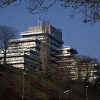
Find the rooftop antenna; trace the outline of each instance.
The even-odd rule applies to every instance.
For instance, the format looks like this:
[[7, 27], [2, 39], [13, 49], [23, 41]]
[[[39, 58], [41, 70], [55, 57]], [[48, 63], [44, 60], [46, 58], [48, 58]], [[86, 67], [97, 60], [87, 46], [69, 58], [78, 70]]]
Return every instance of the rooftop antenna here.
[[42, 30], [43, 28], [44, 25], [46, 29], [49, 27], [49, 22], [46, 22], [34, 15], [33, 15], [36, 20], [37, 18], [38, 22], [38, 30]]
[[42, 26], [43, 22], [39, 17], [38, 22], [38, 26]]
[[41, 19], [38, 17], [34, 15], [33, 15], [36, 20], [38, 20], [38, 27], [40, 30], [40, 26], [41, 27], [43, 22], [42, 19]]

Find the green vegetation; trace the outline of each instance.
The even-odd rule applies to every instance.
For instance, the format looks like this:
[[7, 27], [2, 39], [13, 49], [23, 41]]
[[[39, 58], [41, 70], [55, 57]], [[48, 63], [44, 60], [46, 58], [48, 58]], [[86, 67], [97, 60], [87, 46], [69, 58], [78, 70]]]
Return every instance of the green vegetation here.
[[[23, 86], [23, 80], [24, 82], [24, 100], [58, 100], [59, 98], [59, 93], [61, 92], [58, 86], [52, 82], [41, 72], [40, 73], [33, 71], [27, 71], [22, 70], [6, 65], [7, 66], [1, 65], [0, 66], [0, 100], [22, 100]], [[23, 73], [25, 72], [24, 77], [24, 81], [23, 78]]]
[[[23, 70], [9, 66], [10, 65], [0, 65], [0, 100], [59, 100], [59, 96], [61, 93], [61, 99], [64, 100], [85, 100], [86, 98], [86, 88], [84, 83], [83, 82], [75, 81], [71, 81], [69, 80], [65, 82], [61, 80], [62, 78], [58, 81], [53, 82], [51, 79], [41, 72], [33, 71], [33, 70], [31, 71]], [[88, 84], [87, 95], [89, 100], [100, 100], [100, 86], [98, 85], [96, 85]], [[63, 94], [64, 91], [69, 90], [67, 89], [71, 90], [67, 93]], [[24, 99], [22, 99], [22, 94], [24, 95]], [[24, 94], [23, 91], [23, 85], [24, 87]], [[23, 79], [23, 74], [24, 76], [24, 78]], [[23, 84], [24, 81], [24, 86]], [[24, 74], [22, 73], [26, 73]]]

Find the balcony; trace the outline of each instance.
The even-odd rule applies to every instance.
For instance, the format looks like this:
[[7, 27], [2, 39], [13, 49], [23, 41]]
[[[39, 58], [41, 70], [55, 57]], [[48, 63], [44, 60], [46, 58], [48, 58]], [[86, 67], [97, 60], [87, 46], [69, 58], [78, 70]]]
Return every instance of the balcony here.
[[[14, 56], [12, 57], [19, 56], [23, 56], [24, 54], [24, 52], [20, 53], [7, 53], [6, 57], [7, 55], [7, 57], [11, 57]], [[4, 54], [0, 54], [0, 57], [4, 57]]]
[[55, 55], [61, 57], [71, 56], [71, 53], [67, 53], [65, 54], [64, 54]]
[[30, 52], [31, 50], [29, 47], [28, 49], [24, 48], [19, 49], [15, 48], [10, 49], [12, 48], [10, 48], [8, 51], [8, 53], [18, 53], [27, 52], [25, 51]]
[[[73, 60], [59, 60], [55, 62], [65, 62], [67, 64], [71, 64], [72, 61], [73, 63]], [[72, 65], [73, 65], [74, 64], [72, 64]]]
[[72, 48], [69, 46], [64, 46], [64, 47], [57, 49], [62, 51], [65, 50], [70, 50]]
[[18, 42], [29, 41], [33, 41], [34, 39], [34, 41], [38, 39], [35, 37], [31, 37], [29, 38], [23, 38], [15, 39], [11, 39], [10, 42]]
[[10, 61], [6, 63], [8, 64], [17, 64], [24, 63], [24, 60], [20, 61]]
[[57, 50], [59, 51], [66, 52], [70, 52], [72, 54], [77, 54], [78, 53], [76, 49], [71, 48], [70, 46], [67, 46], [63, 47]]
[[25, 31], [20, 33], [21, 36], [24, 36], [33, 35], [45, 33], [41, 30], [35, 30], [33, 31]]

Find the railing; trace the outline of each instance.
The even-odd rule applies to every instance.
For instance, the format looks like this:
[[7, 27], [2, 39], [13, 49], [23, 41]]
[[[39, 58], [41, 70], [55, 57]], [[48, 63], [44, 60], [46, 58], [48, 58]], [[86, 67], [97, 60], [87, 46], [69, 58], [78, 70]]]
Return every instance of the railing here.
[[[28, 45], [20, 45], [16, 47], [9, 47], [8, 49], [16, 49], [16, 48], [20, 50], [23, 46], [23, 50], [25, 48], [26, 49], [30, 49], [30, 47], [36, 47], [36, 44], [32, 45], [28, 44], [30, 45], [26, 44]], [[8, 50], [8, 51], [9, 51], [10, 50]]]
[[[24, 55], [24, 52], [20, 53], [10, 53], [6, 55], [7, 57], [12, 56], [20, 55]], [[4, 57], [4, 54], [0, 54], [0, 57]]]
[[25, 31], [20, 33], [21, 36], [26, 35], [36, 34], [45, 33], [41, 30], [36, 30], [32, 31]]
[[7, 64], [11, 64], [20, 63], [24, 63], [24, 60], [20, 61], [11, 61], [7, 62]]
[[70, 56], [71, 54], [72, 53], [68, 53], [66, 54], [60, 54], [55, 56]]
[[55, 62], [64, 62], [68, 63], [74, 61], [72, 60], [59, 60]]
[[16, 42], [23, 41], [36, 40], [36, 37], [31, 37], [29, 38], [23, 38], [15, 39], [11, 39], [10, 42]]
[[64, 47], [57, 49], [60, 50], [68, 50], [72, 48], [69, 46], [64, 46]]

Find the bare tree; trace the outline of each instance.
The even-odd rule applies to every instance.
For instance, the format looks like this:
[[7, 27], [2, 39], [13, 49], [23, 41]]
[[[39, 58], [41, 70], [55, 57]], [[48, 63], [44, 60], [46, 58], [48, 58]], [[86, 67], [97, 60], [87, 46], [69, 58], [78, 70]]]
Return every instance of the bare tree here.
[[85, 83], [90, 82], [93, 80], [94, 80], [94, 76], [95, 66], [96, 65], [100, 62], [95, 58], [92, 58], [88, 56], [80, 56], [76, 57], [78, 72], [78, 80], [84, 80]]
[[50, 63], [50, 48], [49, 37], [48, 26], [49, 28], [48, 23], [43, 22], [42, 27], [43, 32], [44, 32], [42, 36], [43, 36], [42, 41], [41, 39], [40, 53], [40, 57], [41, 59], [43, 72], [48, 75], [48, 69], [50, 65], [49, 61]]
[[[82, 13], [84, 17], [83, 20], [83, 22], [87, 23], [88, 22], [96, 22], [100, 20], [100, 0], [28, 0], [30, 1], [24, 0], [27, 6], [27, 9], [29, 13], [36, 14], [40, 13], [44, 11], [49, 11], [47, 10], [55, 4], [55, 3], [59, 2], [59, 6], [60, 5], [63, 7], [67, 8], [71, 8], [73, 11], [71, 17], [75, 15], [75, 11], [77, 13]], [[22, 3], [22, 0], [0, 0], [0, 7], [2, 8], [12, 4], [12, 3], [16, 2], [15, 6], [16, 5], [20, 5], [18, 4]]]
[[10, 42], [10, 38], [11, 39], [15, 37], [17, 32], [14, 28], [4, 25], [1, 25], [0, 28], [0, 48], [4, 55], [4, 64], [6, 64], [6, 59], [7, 49], [10, 44], [9, 40]]

